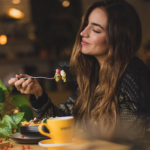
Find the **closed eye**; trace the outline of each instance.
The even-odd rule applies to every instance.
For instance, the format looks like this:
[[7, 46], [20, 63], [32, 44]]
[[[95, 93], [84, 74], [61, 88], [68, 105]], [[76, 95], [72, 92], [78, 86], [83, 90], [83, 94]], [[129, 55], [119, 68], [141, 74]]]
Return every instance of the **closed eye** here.
[[96, 33], [100, 33], [100, 32], [93, 29], [94, 32]]

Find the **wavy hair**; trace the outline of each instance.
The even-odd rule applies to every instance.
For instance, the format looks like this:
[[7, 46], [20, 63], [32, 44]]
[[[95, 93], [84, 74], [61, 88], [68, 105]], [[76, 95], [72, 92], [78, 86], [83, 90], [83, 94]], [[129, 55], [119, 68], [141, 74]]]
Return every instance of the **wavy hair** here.
[[[87, 127], [86, 123], [90, 120], [92, 124], [96, 124], [102, 131], [110, 129], [110, 130], [114, 129], [117, 121], [118, 108], [118, 104], [119, 82], [123, 73], [131, 59], [135, 56], [140, 46], [141, 42], [142, 34], [141, 23], [138, 15], [134, 8], [130, 4], [123, 0], [101, 0], [92, 4], [88, 9], [82, 19], [82, 22], [78, 33], [76, 39], [75, 43], [71, 57], [70, 64], [71, 70], [75, 73], [77, 77], [78, 89], [78, 97], [75, 103], [74, 108], [74, 115], [76, 122], [82, 122], [82, 127], [85, 128]], [[101, 8], [106, 12], [108, 19], [106, 32], [109, 45], [109, 49], [107, 57], [105, 61], [101, 67], [97, 60], [94, 56], [86, 55], [81, 52], [81, 38], [80, 33], [85, 27], [88, 20], [89, 14], [96, 8]]]

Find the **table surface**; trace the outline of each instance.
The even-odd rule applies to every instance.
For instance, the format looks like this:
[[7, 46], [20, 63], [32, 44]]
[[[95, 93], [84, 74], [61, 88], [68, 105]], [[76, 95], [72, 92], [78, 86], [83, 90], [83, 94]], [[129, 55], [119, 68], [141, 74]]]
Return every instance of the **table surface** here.
[[[88, 141], [75, 140], [75, 142], [72, 142], [74, 143], [64, 148], [63, 150], [80, 150], [82, 149], [86, 150], [86, 149], [88, 150], [90, 146], [90, 149], [92, 150], [100, 150], [98, 149], [105, 150], [130, 150], [130, 147], [123, 145], [118, 144], [109, 142], [107, 141], [98, 140], [94, 141], [90, 141], [86, 142]], [[29, 145], [30, 145], [30, 149], [28, 150], [47, 150], [47, 148], [39, 146], [38, 144], [21, 144], [18, 143], [12, 139], [9, 139], [10, 144], [14, 145], [13, 146], [13, 148], [8, 148], [8, 150], [21, 150], [21, 146], [23, 145], [25, 148], [25, 150], [27, 150], [26, 146]], [[50, 149], [53, 150], [53, 148]], [[3, 138], [2, 140], [4, 140]]]
[[[35, 149], [36, 150], [46, 150], [46, 148], [42, 147], [37, 144], [22, 144], [17, 143], [17, 142], [10, 138], [8, 141], [9, 142], [11, 142], [9, 143], [13, 145], [13, 148], [8, 148], [8, 150], [21, 150], [21, 146], [23, 145], [25, 149], [26, 150], [28, 149], [26, 148], [27, 146], [28, 145], [30, 146], [30, 149], [28, 150], [32, 149], [31, 150]], [[3, 141], [2, 142], [5, 140], [3, 139], [2, 138]]]

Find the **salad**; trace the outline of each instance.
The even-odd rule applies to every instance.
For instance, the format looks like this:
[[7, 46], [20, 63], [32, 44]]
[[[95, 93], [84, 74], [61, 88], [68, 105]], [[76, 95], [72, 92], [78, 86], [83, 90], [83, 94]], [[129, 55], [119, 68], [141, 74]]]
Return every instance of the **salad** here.
[[41, 120], [36, 118], [36, 116], [34, 119], [29, 121], [30, 122], [25, 121], [21, 122], [21, 125], [24, 126], [36, 126], [45, 121], [46, 119]]
[[54, 77], [57, 83], [61, 78], [63, 81], [63, 82], [67, 82], [66, 78], [66, 74], [64, 70], [61, 70], [61, 71], [58, 69], [56, 69], [55, 76]]

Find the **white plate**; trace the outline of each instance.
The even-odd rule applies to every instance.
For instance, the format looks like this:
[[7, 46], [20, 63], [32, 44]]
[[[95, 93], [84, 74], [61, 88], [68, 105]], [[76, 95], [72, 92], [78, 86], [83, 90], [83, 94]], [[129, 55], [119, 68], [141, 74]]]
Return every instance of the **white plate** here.
[[54, 144], [52, 139], [48, 139], [46, 140], [40, 141], [38, 144], [43, 147], [52, 147], [50, 148], [54, 147], [52, 148], [57, 147], [61, 147], [66, 146], [73, 143], [64, 143], [58, 144]]

